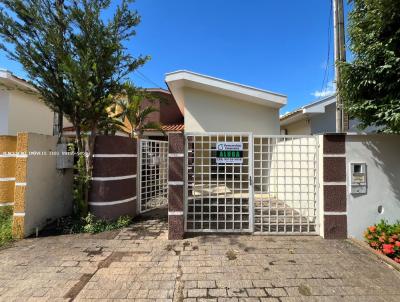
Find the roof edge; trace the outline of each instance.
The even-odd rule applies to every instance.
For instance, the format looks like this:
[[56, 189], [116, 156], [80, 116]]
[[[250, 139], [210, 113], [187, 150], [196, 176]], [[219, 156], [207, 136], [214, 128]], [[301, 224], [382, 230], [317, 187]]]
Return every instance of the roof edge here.
[[[230, 81], [223, 79], [207, 75], [202, 74], [187, 70], [175, 70], [177, 71], [170, 72], [165, 74], [166, 80], [167, 82], [167, 77], [173, 75], [179, 74], [180, 73], [184, 74], [185, 73], [196, 76], [204, 78], [229, 84], [242, 87], [243, 88], [255, 90], [260, 92], [272, 94], [281, 97], [287, 98], [287, 95], [282, 94], [262, 89], [252, 86], [243, 84], [236, 82]], [[186, 78], [181, 78], [184, 79]]]

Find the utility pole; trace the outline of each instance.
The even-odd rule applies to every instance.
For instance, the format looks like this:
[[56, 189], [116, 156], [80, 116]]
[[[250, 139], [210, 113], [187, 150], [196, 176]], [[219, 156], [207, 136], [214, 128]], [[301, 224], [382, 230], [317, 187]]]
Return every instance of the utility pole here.
[[343, 0], [331, 0], [333, 1], [334, 38], [335, 60], [335, 72], [336, 94], [336, 133], [342, 133], [347, 131], [348, 125], [348, 121], [343, 111], [343, 100], [341, 96], [339, 91], [340, 79], [340, 71], [338, 67], [338, 62], [346, 62], [345, 34], [344, 25], [344, 9]]

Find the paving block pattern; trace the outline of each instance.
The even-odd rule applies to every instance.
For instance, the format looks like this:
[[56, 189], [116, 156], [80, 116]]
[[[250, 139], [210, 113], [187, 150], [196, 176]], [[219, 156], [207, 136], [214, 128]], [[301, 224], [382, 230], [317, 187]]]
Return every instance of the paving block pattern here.
[[202, 235], [179, 241], [168, 241], [168, 226], [166, 208], [152, 217], [137, 221], [131, 226], [120, 231], [93, 235], [72, 235], [21, 240], [12, 247], [0, 251], [0, 301], [200, 301], [270, 301], [397, 301], [400, 293], [400, 273], [388, 267], [374, 256], [344, 240], [325, 240], [319, 237], [293, 236], [215, 235]]

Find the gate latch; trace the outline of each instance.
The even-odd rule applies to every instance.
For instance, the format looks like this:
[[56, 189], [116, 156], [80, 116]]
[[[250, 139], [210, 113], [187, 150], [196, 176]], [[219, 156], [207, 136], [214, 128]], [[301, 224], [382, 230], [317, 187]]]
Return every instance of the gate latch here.
[[252, 176], [249, 176], [249, 185], [252, 186]]

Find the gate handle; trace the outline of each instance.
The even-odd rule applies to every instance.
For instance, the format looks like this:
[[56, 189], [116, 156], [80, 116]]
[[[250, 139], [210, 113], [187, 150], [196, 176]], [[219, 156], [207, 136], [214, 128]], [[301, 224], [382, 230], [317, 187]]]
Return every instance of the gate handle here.
[[252, 176], [249, 176], [249, 185], [252, 186]]

